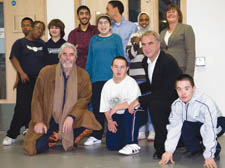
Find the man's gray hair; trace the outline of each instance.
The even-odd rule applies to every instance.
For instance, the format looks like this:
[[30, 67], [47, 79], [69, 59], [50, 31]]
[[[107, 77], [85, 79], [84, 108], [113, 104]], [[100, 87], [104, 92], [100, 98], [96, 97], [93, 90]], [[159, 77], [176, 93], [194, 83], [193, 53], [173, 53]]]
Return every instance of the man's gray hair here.
[[65, 43], [61, 46], [59, 50], [58, 56], [59, 60], [62, 54], [64, 49], [67, 48], [72, 48], [74, 50], [74, 54], [77, 59], [77, 51], [76, 47], [72, 44], [68, 42]]
[[160, 36], [157, 32], [150, 30], [148, 31], [147, 31], [140, 37], [143, 38], [144, 36], [148, 36], [151, 35], [155, 37], [158, 42], [160, 42]]

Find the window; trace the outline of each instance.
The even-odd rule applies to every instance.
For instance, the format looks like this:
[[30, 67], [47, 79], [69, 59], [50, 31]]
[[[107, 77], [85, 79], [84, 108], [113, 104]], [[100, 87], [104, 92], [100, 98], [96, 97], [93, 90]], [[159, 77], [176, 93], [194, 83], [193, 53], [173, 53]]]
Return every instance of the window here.
[[141, 11], [140, 6], [140, 1], [142, 0], [129, 0], [129, 20], [133, 22], [138, 22], [137, 19], [138, 16]]

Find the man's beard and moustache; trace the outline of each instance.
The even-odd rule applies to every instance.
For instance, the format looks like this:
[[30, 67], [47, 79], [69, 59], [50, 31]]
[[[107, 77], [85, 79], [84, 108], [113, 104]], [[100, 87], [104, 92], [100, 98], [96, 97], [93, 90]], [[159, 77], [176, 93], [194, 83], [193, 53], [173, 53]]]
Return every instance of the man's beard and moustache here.
[[85, 25], [89, 24], [89, 19], [85, 17], [81, 19], [80, 20], [80, 24]]
[[72, 70], [73, 67], [75, 63], [75, 61], [69, 60], [65, 60], [60, 62], [62, 63], [61, 64], [64, 70]]

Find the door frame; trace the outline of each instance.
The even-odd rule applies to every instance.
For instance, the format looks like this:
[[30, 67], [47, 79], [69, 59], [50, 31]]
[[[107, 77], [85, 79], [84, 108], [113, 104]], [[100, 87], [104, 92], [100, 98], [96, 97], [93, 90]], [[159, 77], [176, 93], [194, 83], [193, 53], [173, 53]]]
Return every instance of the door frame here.
[[[12, 89], [15, 82], [16, 76], [16, 72], [9, 59], [11, 48], [14, 42], [18, 39], [24, 36], [21, 30], [18, 31], [14, 29], [15, 25], [13, 22], [15, 22], [15, 16], [29, 16], [28, 12], [24, 10], [15, 8], [15, 10], [12, 10], [12, 8], [11, 1], [7, 0], [0, 0], [0, 2], [3, 2], [4, 16], [5, 39], [5, 56], [6, 76], [6, 99], [0, 99], [0, 104], [4, 104], [15, 103], [16, 101], [16, 91]], [[35, 15], [35, 20], [40, 20], [44, 22], [45, 23], [47, 23], [47, 5], [46, 0], [35, 0], [36, 5], [34, 6], [36, 10], [33, 13], [34, 17]], [[22, 6], [26, 6], [26, 4], [24, 4], [23, 0], [17, 0], [16, 2], [17, 4]], [[43, 39], [47, 40], [47, 33], [44, 34]]]

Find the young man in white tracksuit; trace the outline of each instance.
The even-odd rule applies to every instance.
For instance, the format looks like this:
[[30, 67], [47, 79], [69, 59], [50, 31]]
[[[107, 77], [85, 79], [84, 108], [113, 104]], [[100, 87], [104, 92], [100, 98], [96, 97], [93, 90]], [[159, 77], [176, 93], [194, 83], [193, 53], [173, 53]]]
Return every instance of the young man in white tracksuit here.
[[204, 145], [204, 151], [203, 155], [205, 159], [205, 163], [204, 166], [208, 168], [217, 168], [215, 158], [218, 158], [221, 150], [221, 147], [217, 140], [217, 137], [223, 134], [225, 129], [225, 120], [217, 106], [210, 97], [196, 89], [194, 83], [193, 79], [190, 75], [184, 74], [178, 77], [176, 81], [176, 88], [179, 98], [172, 103], [171, 110], [172, 110], [169, 119], [169, 123], [167, 127], [168, 132], [166, 141], [165, 142], [165, 151], [159, 164], [164, 165], [171, 161], [171, 163], [174, 163], [173, 158], [173, 154], [180, 138], [184, 144], [187, 149], [186, 155], [189, 157], [195, 156], [203, 151], [201, 143]]

